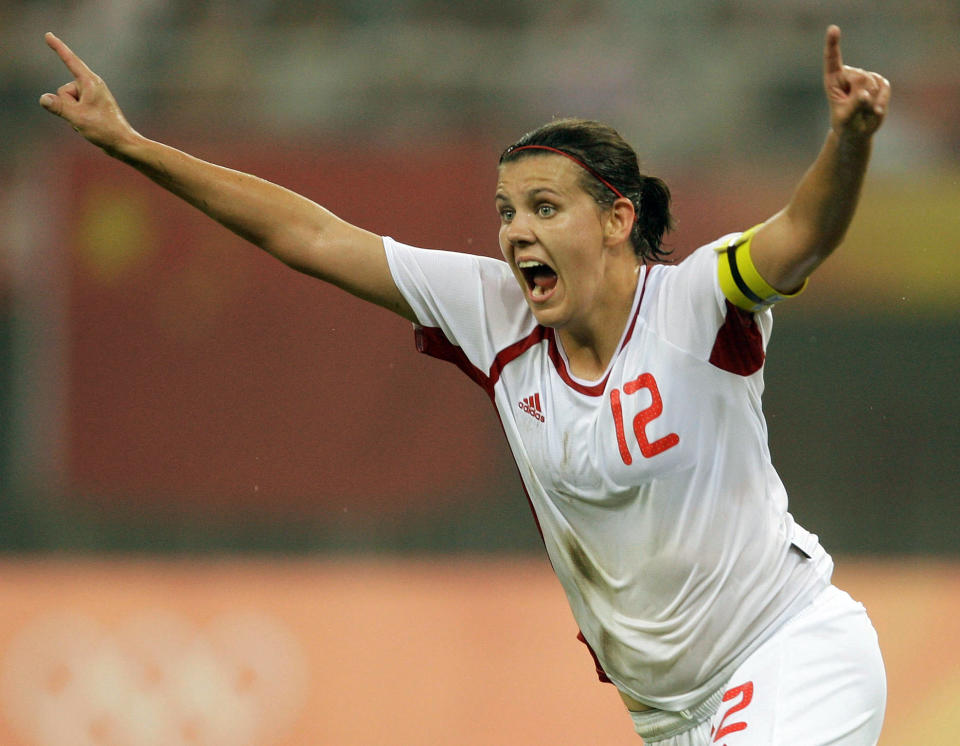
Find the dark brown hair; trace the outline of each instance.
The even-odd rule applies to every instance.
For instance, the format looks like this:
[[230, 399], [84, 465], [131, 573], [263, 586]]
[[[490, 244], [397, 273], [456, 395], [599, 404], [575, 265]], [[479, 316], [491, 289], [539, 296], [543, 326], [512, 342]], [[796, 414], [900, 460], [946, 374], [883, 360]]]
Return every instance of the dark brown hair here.
[[613, 128], [597, 121], [573, 118], [555, 120], [525, 134], [501, 154], [499, 164], [509, 163], [531, 155], [544, 154], [542, 150], [516, 150], [525, 146], [544, 146], [562, 151], [580, 161], [588, 167], [582, 173], [581, 186], [599, 205], [611, 206], [618, 196], [596, 176], [612, 185], [635, 206], [636, 217], [631, 236], [631, 242], [638, 257], [653, 261], [661, 260], [671, 252], [662, 248], [662, 238], [674, 226], [670, 208], [671, 195], [668, 187], [661, 179], [641, 174], [636, 152]]

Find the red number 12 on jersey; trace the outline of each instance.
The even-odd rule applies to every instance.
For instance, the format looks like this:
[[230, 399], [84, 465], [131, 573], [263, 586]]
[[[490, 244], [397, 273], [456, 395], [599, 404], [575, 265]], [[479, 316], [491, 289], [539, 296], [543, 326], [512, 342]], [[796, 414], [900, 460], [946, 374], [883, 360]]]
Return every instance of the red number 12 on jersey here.
[[[646, 426], [662, 414], [663, 409], [661, 396], [653, 374], [643, 373], [637, 378], [624, 384], [623, 389], [624, 394], [631, 395], [645, 388], [651, 393], [652, 401], [650, 405], [636, 414], [633, 420], [633, 429], [642, 455], [646, 458], [651, 458], [678, 444], [679, 436], [674, 432], [652, 442], [647, 437]], [[610, 403], [614, 419], [619, 450], [623, 463], [631, 466], [633, 459], [626, 440], [620, 389], [614, 388], [610, 394]]]

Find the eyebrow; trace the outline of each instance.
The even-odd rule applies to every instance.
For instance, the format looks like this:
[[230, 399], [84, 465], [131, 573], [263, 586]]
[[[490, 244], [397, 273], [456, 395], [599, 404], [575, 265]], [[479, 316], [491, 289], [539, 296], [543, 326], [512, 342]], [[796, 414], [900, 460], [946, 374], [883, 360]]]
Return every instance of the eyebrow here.
[[[562, 193], [549, 187], [536, 187], [527, 191], [523, 196], [528, 200], [533, 200], [542, 194], [545, 193], [559, 197], [563, 197]], [[495, 196], [495, 201], [502, 201], [509, 202], [510, 200], [504, 193], [498, 191]]]

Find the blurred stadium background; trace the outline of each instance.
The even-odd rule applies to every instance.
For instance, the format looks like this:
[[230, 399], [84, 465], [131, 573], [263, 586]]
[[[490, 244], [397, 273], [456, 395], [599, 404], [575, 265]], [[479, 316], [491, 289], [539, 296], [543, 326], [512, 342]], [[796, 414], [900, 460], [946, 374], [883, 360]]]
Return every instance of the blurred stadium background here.
[[842, 250], [823, 267], [803, 296], [780, 308], [769, 352], [766, 403], [773, 456], [791, 495], [791, 510], [838, 558], [837, 581], [869, 607], [888, 663], [890, 705], [883, 743], [954, 744], [960, 724], [960, 511], [957, 498], [960, 406], [960, 2], [813, 0], [469, 2], [86, 0], [0, 2], [0, 459], [0, 742], [14, 746], [89, 744], [370, 744], [638, 743], [611, 689], [596, 684], [559, 588], [552, 577], [496, 420], [484, 397], [454, 368], [416, 355], [409, 325], [278, 265], [83, 142], [35, 103], [68, 79], [41, 36], [53, 29], [108, 81], [134, 126], [148, 136], [299, 190], [354, 222], [413, 244], [496, 255], [495, 158], [518, 135], [557, 115], [594, 116], [616, 126], [674, 191], [678, 228], [669, 240], [678, 257], [717, 235], [757, 223], [782, 205], [827, 132], [820, 84], [822, 36], [828, 22], [842, 26], [844, 61], [886, 74], [895, 90], [890, 115], [879, 136], [859, 215]]

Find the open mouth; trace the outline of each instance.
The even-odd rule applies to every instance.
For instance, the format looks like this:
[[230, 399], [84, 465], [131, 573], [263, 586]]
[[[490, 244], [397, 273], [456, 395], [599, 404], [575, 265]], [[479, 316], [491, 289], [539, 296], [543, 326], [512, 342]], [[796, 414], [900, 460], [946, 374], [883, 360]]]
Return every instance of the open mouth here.
[[525, 279], [531, 296], [536, 299], [545, 298], [556, 286], [558, 278], [556, 273], [550, 266], [535, 260], [518, 261], [517, 265]]

